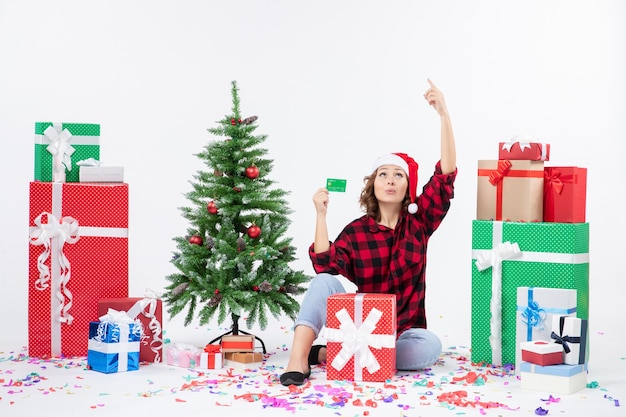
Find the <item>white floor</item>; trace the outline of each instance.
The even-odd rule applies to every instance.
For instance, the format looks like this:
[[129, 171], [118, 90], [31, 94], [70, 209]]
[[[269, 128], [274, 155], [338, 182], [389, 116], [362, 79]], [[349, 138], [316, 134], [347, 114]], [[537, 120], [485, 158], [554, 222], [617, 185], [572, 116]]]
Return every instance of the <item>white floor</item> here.
[[[267, 350], [263, 366], [257, 369], [243, 371], [226, 369], [203, 371], [173, 367], [165, 364], [145, 364], [137, 371], [114, 374], [103, 374], [86, 369], [85, 358], [46, 360], [27, 358], [25, 347], [0, 344], [0, 416], [54, 416], [170, 415], [188, 416], [256, 414], [273, 415], [297, 412], [301, 416], [448, 416], [467, 415], [508, 416], [537, 415], [537, 409], [548, 410], [548, 415], [587, 416], [626, 416], [626, 359], [623, 334], [604, 332], [592, 334], [588, 379], [589, 387], [570, 395], [522, 390], [518, 379], [500, 368], [482, 368], [473, 366], [469, 360], [468, 340], [459, 340], [443, 335], [444, 352], [439, 363], [428, 372], [400, 373], [389, 383], [352, 383], [326, 380], [324, 367], [315, 367], [309, 384], [292, 390], [279, 384], [278, 379], [287, 360], [291, 334], [287, 327], [280, 327], [280, 331], [268, 331], [262, 334]], [[456, 405], [439, 401], [442, 395], [465, 401]], [[484, 383], [468, 383], [473, 373], [487, 379]], [[200, 329], [188, 329], [189, 338], [197, 337]], [[209, 337], [219, 334], [214, 329]]]

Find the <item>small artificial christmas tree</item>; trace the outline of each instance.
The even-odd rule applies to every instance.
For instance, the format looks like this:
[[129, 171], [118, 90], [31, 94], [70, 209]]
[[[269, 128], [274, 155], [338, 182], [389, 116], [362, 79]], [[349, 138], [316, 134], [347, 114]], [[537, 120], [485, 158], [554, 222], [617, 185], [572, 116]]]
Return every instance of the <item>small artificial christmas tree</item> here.
[[273, 164], [266, 158], [267, 150], [258, 146], [266, 140], [267, 135], [255, 135], [257, 116], [241, 118], [237, 83], [232, 81], [232, 114], [224, 117], [215, 128], [207, 129], [211, 134], [227, 138], [211, 141], [198, 156], [209, 167], [209, 171], [198, 171], [191, 182], [192, 190], [185, 195], [193, 206], [181, 207], [182, 214], [190, 223], [186, 237], [175, 237], [177, 248], [171, 261], [178, 271], [168, 276], [169, 284], [163, 297], [173, 317], [188, 307], [184, 325], [189, 325], [197, 313], [201, 325], [206, 323], [217, 313], [219, 325], [230, 315], [233, 321], [233, 334], [238, 334], [238, 319], [245, 313], [246, 324], [250, 329], [256, 322], [264, 330], [268, 322], [268, 310], [276, 319], [283, 313], [294, 319], [299, 309], [299, 304], [293, 296], [305, 292], [302, 285], [311, 279], [302, 272], [292, 270], [288, 264], [294, 260], [295, 248], [291, 246], [292, 239], [284, 237], [290, 223], [287, 216], [290, 212], [285, 199], [286, 191], [272, 187], [273, 182], [268, 178]]

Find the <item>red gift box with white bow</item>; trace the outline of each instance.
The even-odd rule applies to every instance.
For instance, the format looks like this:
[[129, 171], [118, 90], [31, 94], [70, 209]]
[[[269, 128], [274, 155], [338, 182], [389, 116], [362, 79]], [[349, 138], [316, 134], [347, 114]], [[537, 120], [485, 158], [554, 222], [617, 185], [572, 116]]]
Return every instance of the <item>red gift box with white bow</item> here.
[[327, 341], [327, 358], [326, 371], [328, 380], [344, 380], [382, 382], [392, 377], [396, 370], [396, 298], [394, 294], [345, 293], [330, 295], [327, 300], [327, 319], [325, 333]]
[[507, 142], [499, 142], [499, 148], [498, 159], [503, 160], [525, 160], [548, 161], [550, 156], [550, 144], [526, 140], [517, 138], [513, 138], [514, 140]]
[[66, 356], [86, 356], [88, 349], [87, 331], [90, 322], [98, 320], [97, 302], [102, 298], [128, 297], [128, 184], [121, 183], [115, 184], [48, 183], [34, 181], [30, 184], [29, 235], [28, 352], [31, 357]]

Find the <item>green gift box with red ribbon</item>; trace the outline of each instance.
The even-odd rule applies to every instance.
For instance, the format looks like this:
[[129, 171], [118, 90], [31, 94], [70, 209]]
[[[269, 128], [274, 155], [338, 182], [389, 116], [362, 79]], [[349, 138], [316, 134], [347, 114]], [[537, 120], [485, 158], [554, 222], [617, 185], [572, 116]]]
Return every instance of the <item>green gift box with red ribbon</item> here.
[[[100, 125], [89, 123], [66, 123], [36, 122], [34, 140], [34, 180], [46, 182], [79, 182], [79, 168], [77, 162], [91, 158], [100, 161]], [[63, 179], [55, 178], [55, 161], [57, 161], [58, 169], [62, 170], [61, 175]]]
[[571, 166], [544, 167], [544, 197], [543, 218], [545, 222], [582, 223], [586, 222], [586, 200], [587, 168]]
[[588, 320], [589, 310], [589, 223], [551, 223], [541, 222], [533, 223], [474, 220], [472, 224], [472, 248], [471, 357], [473, 362], [500, 365], [516, 363], [516, 349], [517, 295], [518, 287], [537, 287], [571, 289], [576, 290], [576, 316]]
[[477, 205], [476, 220], [493, 220], [539, 222], [543, 221], [544, 162], [527, 160], [478, 160], [477, 195]]
[[128, 297], [128, 185], [123, 183], [116, 184], [92, 183], [55, 183], [34, 181], [30, 183], [29, 230], [28, 339], [28, 354], [33, 357], [68, 356], [86, 356], [88, 351], [87, 331], [90, 323], [98, 319], [98, 300], [106, 298]]

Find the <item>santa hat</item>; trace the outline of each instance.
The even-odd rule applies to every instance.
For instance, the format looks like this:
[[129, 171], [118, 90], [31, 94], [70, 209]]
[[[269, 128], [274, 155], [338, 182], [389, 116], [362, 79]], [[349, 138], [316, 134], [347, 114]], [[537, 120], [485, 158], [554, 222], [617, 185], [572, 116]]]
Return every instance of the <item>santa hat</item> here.
[[375, 160], [372, 167], [372, 172], [374, 172], [380, 167], [384, 165], [395, 165], [400, 167], [404, 170], [408, 177], [408, 183], [410, 198], [411, 201], [408, 207], [409, 213], [413, 214], [417, 212], [416, 196], [418, 177], [418, 165], [414, 159], [405, 153], [391, 153], [382, 155]]

